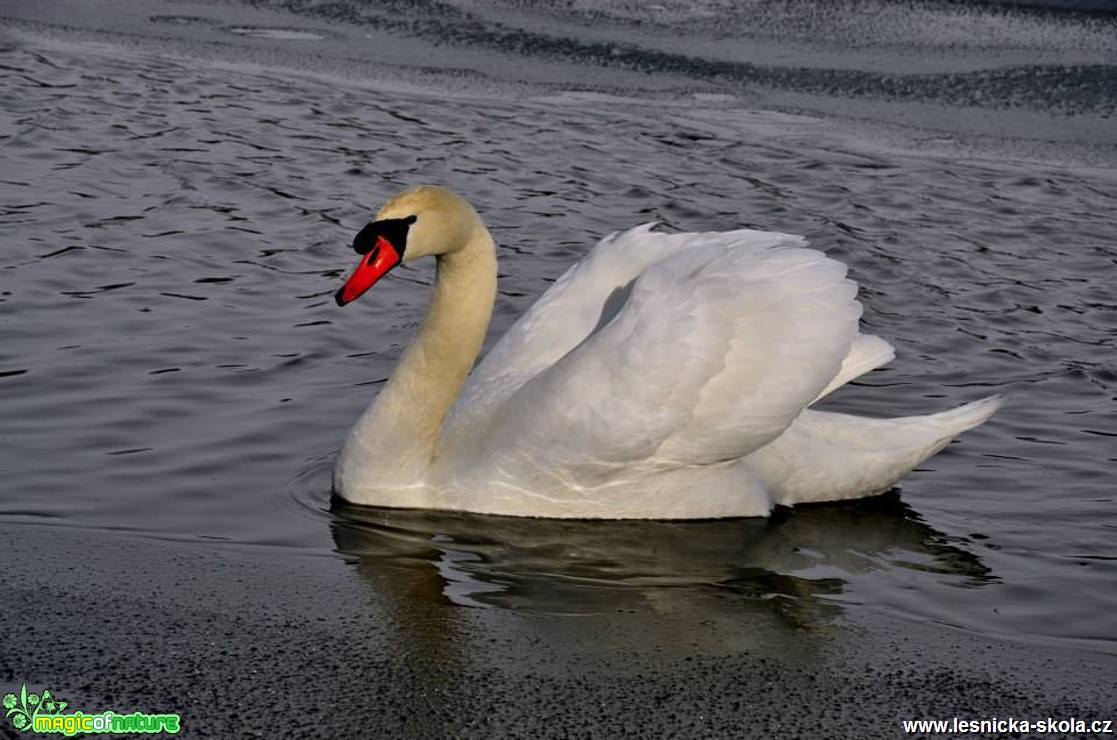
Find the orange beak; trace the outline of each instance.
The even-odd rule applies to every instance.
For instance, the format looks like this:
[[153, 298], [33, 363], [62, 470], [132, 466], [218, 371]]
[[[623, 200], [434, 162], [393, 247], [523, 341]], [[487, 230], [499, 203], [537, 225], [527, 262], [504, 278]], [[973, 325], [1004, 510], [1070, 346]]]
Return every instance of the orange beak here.
[[400, 254], [386, 238], [378, 235], [375, 247], [362, 257], [361, 261], [342, 287], [335, 295], [335, 300], [338, 306], [342, 306], [356, 299], [370, 288], [383, 276], [402, 261]]

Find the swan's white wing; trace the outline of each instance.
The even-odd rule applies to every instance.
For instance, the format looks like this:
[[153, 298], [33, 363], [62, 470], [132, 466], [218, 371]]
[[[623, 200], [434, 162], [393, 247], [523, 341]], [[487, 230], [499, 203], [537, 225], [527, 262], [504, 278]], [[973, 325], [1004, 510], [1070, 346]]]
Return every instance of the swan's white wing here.
[[655, 223], [648, 223], [624, 232], [616, 232], [603, 239], [578, 263], [570, 268], [505, 334], [474, 371], [469, 383], [484, 384], [489, 378], [508, 373], [532, 373], [550, 366], [585, 339], [594, 329], [608, 322], [621, 308], [634, 279], [648, 267], [669, 257], [696, 248], [707, 249], [715, 247], [740, 251], [757, 251], [779, 246], [803, 245], [804, 239], [800, 236], [748, 230], [721, 232], [666, 234], [652, 231]]
[[550, 367], [614, 317], [627, 301], [634, 280], [649, 266], [690, 250], [718, 248], [743, 252], [758, 252], [778, 246], [802, 245], [803, 237], [778, 233], [747, 230], [724, 232], [665, 234], [652, 231], [656, 224], [650, 223], [605, 237], [578, 263], [565, 272], [534, 305], [513, 324], [470, 375], [447, 425], [447, 434], [470, 433], [485, 425], [516, 390], [542, 370]]
[[844, 279], [846, 267], [813, 250], [789, 247], [736, 248], [726, 243], [694, 244], [646, 267], [615, 316], [570, 351], [514, 389], [486, 427], [485, 457], [501, 474], [527, 482], [541, 473], [576, 486], [594, 486], [613, 480], [617, 474], [734, 460], [775, 439], [835, 376], [856, 335], [860, 309], [854, 284]]

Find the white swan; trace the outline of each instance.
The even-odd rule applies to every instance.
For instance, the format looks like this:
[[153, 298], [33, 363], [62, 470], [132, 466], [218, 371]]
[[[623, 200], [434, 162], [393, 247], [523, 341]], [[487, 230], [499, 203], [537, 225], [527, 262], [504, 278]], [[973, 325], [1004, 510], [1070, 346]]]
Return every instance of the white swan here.
[[773, 506], [854, 498], [882, 492], [957, 435], [986, 421], [1001, 403], [995, 396], [937, 414], [894, 419], [870, 419], [809, 409], [818, 398], [894, 357], [887, 341], [857, 332], [861, 308], [843, 265], [805, 246], [802, 237], [754, 231], [661, 234], [646, 225], [607, 237], [554, 284], [470, 373], [487, 330], [496, 291], [496, 254], [493, 240], [471, 205], [448, 190], [423, 185], [393, 197], [353, 241], [362, 261], [336, 296], [339, 306], [355, 299], [398, 263], [436, 255], [437, 271], [429, 313], [389, 380], [353, 428], [335, 464], [334, 487], [339, 496], [359, 504], [541, 517], [690, 519], [768, 515]]

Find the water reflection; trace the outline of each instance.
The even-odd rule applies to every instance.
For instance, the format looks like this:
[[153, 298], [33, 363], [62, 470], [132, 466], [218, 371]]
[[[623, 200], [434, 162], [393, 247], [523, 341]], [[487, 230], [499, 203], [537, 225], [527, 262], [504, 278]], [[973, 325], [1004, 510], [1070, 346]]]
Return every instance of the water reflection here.
[[847, 601], [860, 598], [860, 574], [878, 572], [890, 579], [920, 570], [954, 585], [978, 585], [991, 579], [987, 569], [976, 557], [927, 524], [895, 494], [845, 504], [782, 510], [773, 518], [690, 522], [623, 522], [537, 520], [456, 513], [368, 508], [333, 500], [331, 526], [337, 550], [350, 558], [370, 595], [369, 607], [389, 636], [390, 658], [400, 666], [394, 685], [409, 707], [417, 738], [469, 735], [461, 723], [490, 701], [494, 687], [504, 687], [522, 697], [528, 711], [551, 712], [567, 691], [582, 692], [585, 685], [610, 688], [605, 693], [626, 705], [649, 691], [675, 695], [683, 682], [716, 691], [724, 671], [732, 672], [735, 689], [745, 695], [765, 691], [773, 676], [789, 676], [790, 687], [833, 668], [832, 661], [858, 649], [862, 635], [840, 617]]
[[918, 514], [893, 494], [844, 504], [781, 510], [771, 519], [741, 519], [693, 522], [540, 520], [456, 513], [372, 508], [333, 501], [333, 535], [339, 551], [353, 557], [360, 571], [393, 601], [417, 599], [430, 603], [493, 607], [519, 612], [581, 616], [622, 612], [758, 611], [795, 630], [820, 628], [833, 620], [841, 606], [832, 598], [845, 592], [848, 576], [879, 569], [909, 569], [942, 574], [958, 585], [977, 585], [989, 579], [988, 569], [974, 556], [922, 521]]

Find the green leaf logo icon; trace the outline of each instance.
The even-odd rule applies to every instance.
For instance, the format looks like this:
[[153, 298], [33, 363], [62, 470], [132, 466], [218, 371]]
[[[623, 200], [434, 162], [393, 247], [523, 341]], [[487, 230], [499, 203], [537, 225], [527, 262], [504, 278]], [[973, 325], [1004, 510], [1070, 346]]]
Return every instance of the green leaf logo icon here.
[[5, 716], [11, 720], [13, 726], [19, 730], [26, 730], [31, 728], [36, 716], [60, 714], [69, 704], [53, 696], [49, 690], [44, 690], [41, 695], [34, 693], [28, 694], [26, 684], [21, 687], [19, 696], [13, 693], [4, 694], [2, 702], [3, 708], [6, 712]]

